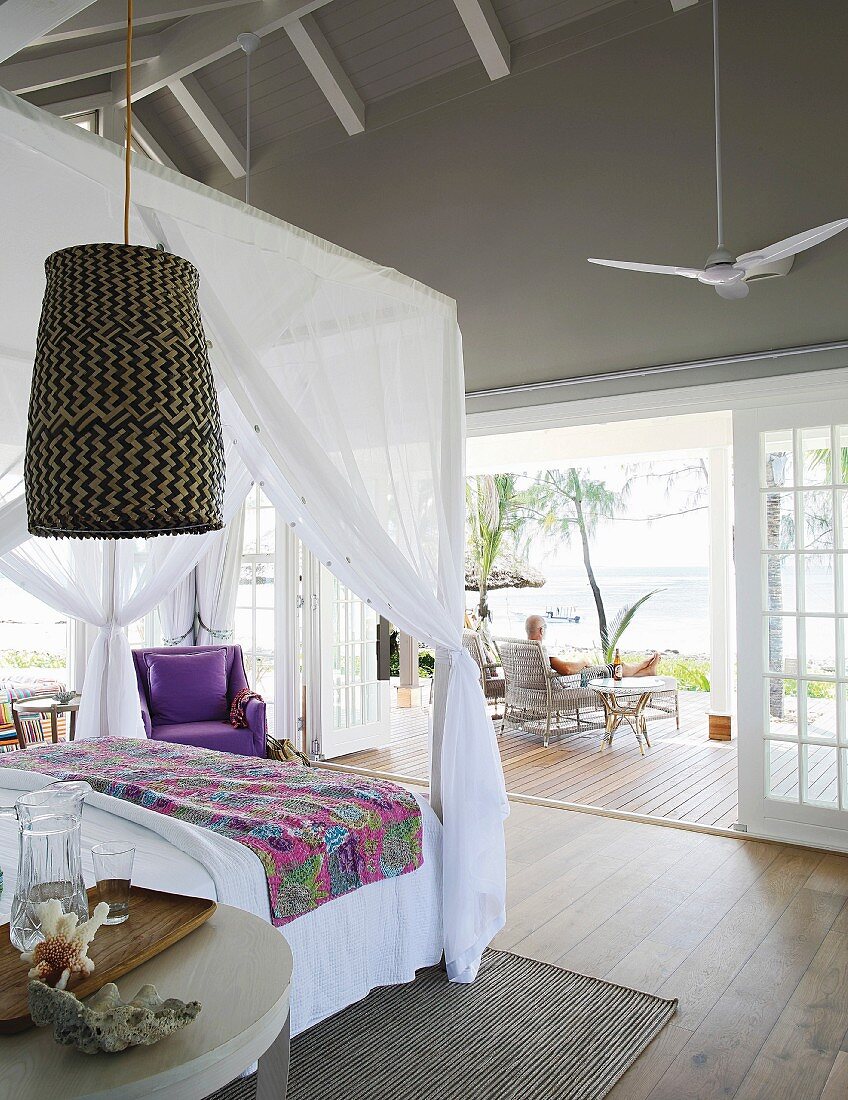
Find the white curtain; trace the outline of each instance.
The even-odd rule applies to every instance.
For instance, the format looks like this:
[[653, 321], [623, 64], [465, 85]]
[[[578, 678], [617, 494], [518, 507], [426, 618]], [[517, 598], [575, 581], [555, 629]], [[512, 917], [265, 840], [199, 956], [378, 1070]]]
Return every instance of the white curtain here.
[[[472, 981], [483, 949], [504, 921], [505, 865], [502, 822], [507, 810], [500, 758], [472, 659], [462, 650], [464, 514], [464, 384], [455, 303], [434, 291], [152, 164], [135, 159], [133, 241], [163, 245], [195, 262], [201, 274], [201, 303], [225, 421], [247, 468], [307, 547], [351, 589], [400, 628], [436, 647], [441, 697], [432, 742], [432, 798], [443, 814], [445, 955], [451, 978]], [[24, 361], [32, 352], [43, 285], [42, 258], [62, 245], [120, 238], [122, 167], [118, 148], [55, 119], [0, 91], [0, 223], [5, 252], [15, 263], [0, 264], [0, 344]], [[107, 615], [90, 594], [106, 651], [127, 607]]]
[[[197, 645], [211, 645], [233, 642], [234, 622], [244, 540], [245, 508], [243, 504], [227, 527], [217, 535], [208, 551], [195, 567], [196, 603], [198, 620], [196, 641]], [[283, 655], [284, 660], [290, 655]]]
[[183, 578], [158, 606], [163, 646], [188, 647], [194, 645], [196, 610], [196, 568]]
[[158, 607], [163, 636], [163, 645], [181, 647], [227, 643], [233, 640], [235, 610], [242, 555], [244, 531], [244, 503], [230, 522], [210, 539], [208, 547], [192, 572], [188, 574], [164, 600]]

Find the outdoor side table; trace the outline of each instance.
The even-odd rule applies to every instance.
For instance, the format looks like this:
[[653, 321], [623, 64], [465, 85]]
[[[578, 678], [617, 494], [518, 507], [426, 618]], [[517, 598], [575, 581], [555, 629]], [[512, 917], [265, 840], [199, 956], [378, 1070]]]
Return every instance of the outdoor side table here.
[[23, 731], [18, 715], [49, 715], [52, 741], [58, 744], [58, 714], [69, 714], [68, 729], [68, 740], [73, 742], [75, 735], [76, 717], [80, 704], [80, 698], [78, 694], [76, 698], [65, 704], [50, 696], [36, 697], [14, 701], [12, 706], [14, 722], [21, 749], [26, 747]]
[[588, 684], [599, 696], [605, 713], [605, 732], [601, 744], [601, 750], [611, 746], [615, 733], [623, 722], [632, 729], [639, 745], [640, 753], [644, 756], [644, 744], [650, 747], [644, 711], [654, 692], [665, 688], [665, 681], [659, 677], [625, 677], [620, 680], [608, 679], [590, 680]]

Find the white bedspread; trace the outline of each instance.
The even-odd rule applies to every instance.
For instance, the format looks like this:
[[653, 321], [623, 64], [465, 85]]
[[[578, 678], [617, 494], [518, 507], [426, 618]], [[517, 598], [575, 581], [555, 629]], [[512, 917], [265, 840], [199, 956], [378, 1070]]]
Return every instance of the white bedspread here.
[[[416, 794], [422, 813], [424, 829], [424, 865], [414, 872], [361, 887], [287, 924], [281, 931], [291, 947], [294, 960], [291, 1003], [293, 1035], [365, 996], [371, 988], [412, 980], [417, 969], [439, 962], [443, 947], [441, 908], [441, 825], [427, 802]], [[83, 810], [83, 866], [87, 885], [94, 881], [89, 848], [102, 840], [128, 840], [136, 847], [133, 880], [137, 885], [216, 899], [270, 920], [267, 883], [258, 857], [243, 845], [202, 828], [93, 791]], [[17, 865], [17, 826], [12, 818], [0, 818], [0, 861], [5, 881], [0, 906], [0, 920], [8, 921]], [[0, 774], [0, 805], [11, 805], [21, 791], [40, 788], [47, 778], [28, 771], [5, 767]]]

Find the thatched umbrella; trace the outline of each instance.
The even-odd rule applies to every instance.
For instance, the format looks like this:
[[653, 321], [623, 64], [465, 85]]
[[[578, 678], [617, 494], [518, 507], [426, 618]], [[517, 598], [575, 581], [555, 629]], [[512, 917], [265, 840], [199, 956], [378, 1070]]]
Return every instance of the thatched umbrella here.
[[[546, 582], [546, 578], [540, 571], [519, 557], [501, 557], [488, 577], [487, 590], [512, 588], [516, 589], [541, 588]], [[479, 578], [476, 565], [468, 555], [465, 559], [465, 591], [479, 591]]]

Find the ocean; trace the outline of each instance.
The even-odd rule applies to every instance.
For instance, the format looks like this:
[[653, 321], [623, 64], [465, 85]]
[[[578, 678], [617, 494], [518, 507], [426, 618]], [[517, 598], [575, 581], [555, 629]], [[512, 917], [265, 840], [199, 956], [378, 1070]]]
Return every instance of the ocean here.
[[[620, 607], [630, 604], [651, 590], [661, 590], [640, 608], [622, 640], [622, 648], [629, 651], [656, 650], [677, 650], [686, 655], [709, 654], [709, 594], [707, 567], [664, 566], [660, 567], [618, 567], [598, 570], [597, 577], [610, 623]], [[584, 570], [574, 567], [561, 567], [546, 562], [541, 568], [547, 583], [540, 589], [500, 590], [490, 593], [489, 600], [493, 618], [493, 631], [496, 635], [523, 636], [524, 621], [530, 613], [544, 614], [546, 610], [573, 606], [580, 619], [578, 623], [549, 623], [547, 639], [552, 649], [564, 651], [570, 648], [585, 649], [599, 646], [599, 630], [594, 601]], [[473, 605], [473, 593], [467, 593], [468, 606]]]

